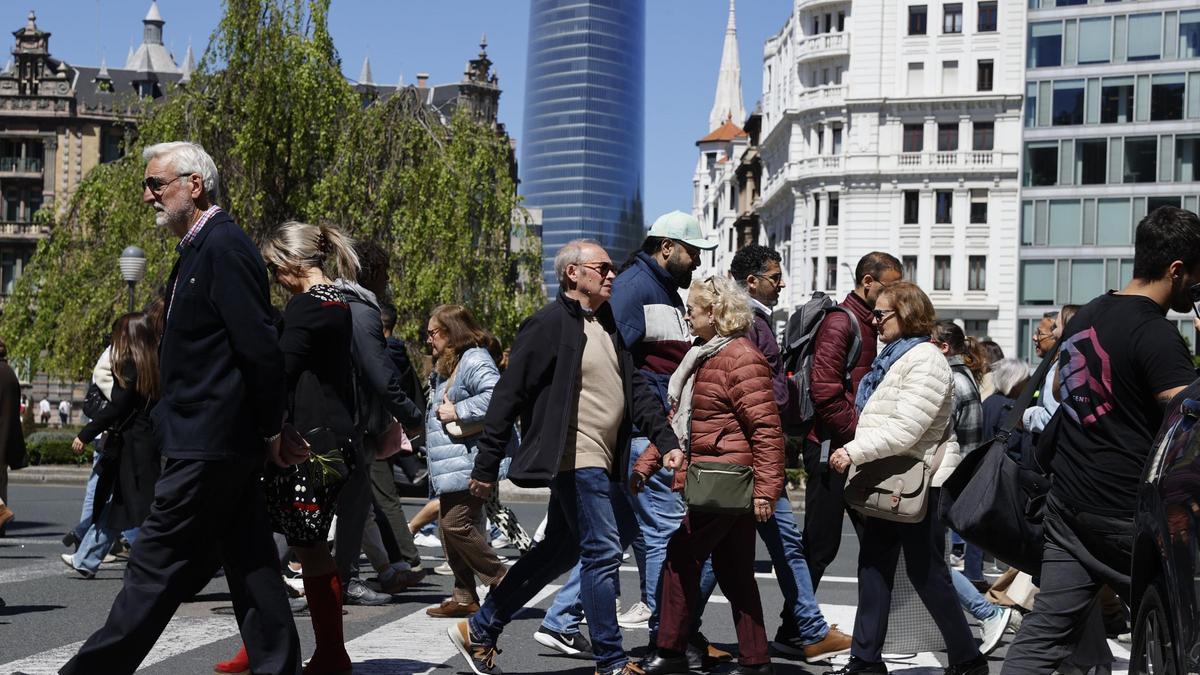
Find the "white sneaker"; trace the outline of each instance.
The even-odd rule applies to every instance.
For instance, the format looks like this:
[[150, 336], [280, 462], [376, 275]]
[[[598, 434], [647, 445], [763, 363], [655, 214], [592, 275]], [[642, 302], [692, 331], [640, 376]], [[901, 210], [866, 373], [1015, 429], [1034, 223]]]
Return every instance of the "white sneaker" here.
[[417, 546], [431, 548], [441, 548], [442, 544], [439, 538], [435, 535], [421, 533], [417, 533], [413, 537], [414, 544]]
[[630, 609], [618, 615], [617, 619], [619, 627], [628, 628], [646, 628], [652, 612], [644, 602], [639, 601], [633, 605]]
[[293, 578], [285, 576], [282, 578], [289, 592], [289, 596], [294, 598], [303, 597], [305, 592], [303, 579], [299, 577]]
[[964, 556], [957, 555], [952, 553], [949, 557], [949, 563], [952, 568], [961, 571], [964, 569]]
[[434, 573], [438, 575], [445, 576], [454, 576], [454, 571], [447, 562], [444, 562], [434, 568]]
[[993, 616], [981, 622], [981, 639], [980, 652], [985, 655], [989, 654], [996, 649], [1000, 642], [1010, 621], [1013, 611], [1011, 607], [1000, 607]]
[[493, 549], [500, 549], [512, 547], [512, 541], [505, 535], [502, 534], [491, 541], [490, 544]]

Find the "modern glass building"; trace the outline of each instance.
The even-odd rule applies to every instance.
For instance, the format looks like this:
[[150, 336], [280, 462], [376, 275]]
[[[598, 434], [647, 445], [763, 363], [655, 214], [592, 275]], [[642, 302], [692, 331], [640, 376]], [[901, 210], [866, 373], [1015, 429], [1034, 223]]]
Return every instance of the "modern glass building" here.
[[553, 269], [553, 257], [565, 242], [585, 236], [599, 240], [618, 262], [640, 244], [644, 234], [642, 203], [644, 123], [645, 0], [531, 0], [524, 126], [520, 169], [525, 205], [542, 209], [543, 272], [548, 293], [553, 297], [558, 286]]
[[[1020, 285], [1018, 314], [1021, 355], [1029, 356], [1031, 331], [1042, 314], [1066, 303], [1083, 304], [1106, 290], [1123, 286], [1132, 276], [1134, 226], [1145, 214], [1165, 204], [1197, 211], [1200, 204], [1200, 7], [1195, 0], [1157, 0], [1150, 2], [1099, 0], [1029, 0], [1022, 184], [1022, 229], [1019, 268]], [[1196, 335], [1187, 315], [1171, 315], [1194, 348]]]

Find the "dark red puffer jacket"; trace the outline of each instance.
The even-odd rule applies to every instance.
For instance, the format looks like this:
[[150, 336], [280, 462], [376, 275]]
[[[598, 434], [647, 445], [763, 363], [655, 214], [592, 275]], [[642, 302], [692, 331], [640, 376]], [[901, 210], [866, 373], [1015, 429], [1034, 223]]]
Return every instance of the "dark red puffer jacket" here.
[[829, 438], [831, 450], [843, 447], [853, 439], [858, 420], [855, 399], [859, 382], [868, 373], [877, 354], [877, 333], [872, 322], [871, 310], [863, 299], [852, 291], [840, 305], [854, 314], [858, 321], [862, 344], [861, 352], [857, 362], [851, 369], [851, 388], [846, 390], [844, 377], [845, 361], [851, 345], [850, 320], [842, 312], [830, 312], [821, 325], [814, 340], [813, 363], [810, 377], [811, 395], [815, 410], [815, 424], [808, 438], [816, 443]]
[[[784, 438], [772, 387], [772, 373], [764, 357], [749, 339], [740, 336], [699, 366], [693, 391], [691, 437], [691, 460], [726, 462], [752, 467], [754, 471], [754, 496], [775, 503], [784, 488]], [[648, 476], [661, 467], [661, 457], [656, 447], [650, 445], [635, 466], [635, 471]], [[676, 472], [674, 487], [682, 490], [685, 471]]]

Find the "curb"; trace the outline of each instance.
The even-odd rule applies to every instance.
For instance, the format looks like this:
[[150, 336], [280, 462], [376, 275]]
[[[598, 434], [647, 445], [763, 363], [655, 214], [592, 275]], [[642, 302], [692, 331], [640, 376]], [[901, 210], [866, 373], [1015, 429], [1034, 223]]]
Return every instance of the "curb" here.
[[90, 466], [56, 465], [40, 465], [27, 467], [19, 470], [9, 472], [9, 483], [17, 485], [57, 485], [78, 486], [86, 485], [92, 471]]

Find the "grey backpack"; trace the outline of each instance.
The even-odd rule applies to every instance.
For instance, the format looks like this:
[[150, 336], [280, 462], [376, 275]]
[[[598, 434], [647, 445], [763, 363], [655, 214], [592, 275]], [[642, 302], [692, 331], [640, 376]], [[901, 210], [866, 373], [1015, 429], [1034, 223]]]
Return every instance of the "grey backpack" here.
[[837, 305], [831, 297], [820, 291], [814, 291], [810, 299], [795, 310], [789, 318], [785, 331], [783, 355], [783, 366], [794, 387], [794, 412], [784, 420], [784, 429], [790, 435], [805, 437], [814, 424], [815, 408], [811, 393], [811, 374], [816, 336], [822, 323], [830, 313], [841, 312], [849, 319], [852, 339], [843, 368], [843, 376], [847, 390], [852, 389], [851, 370], [857, 362], [861, 353], [862, 341], [858, 320], [854, 313]]

